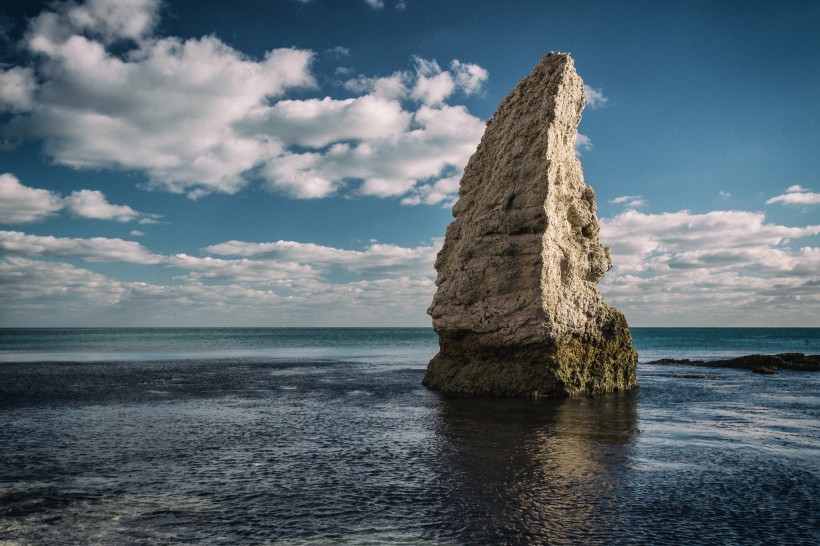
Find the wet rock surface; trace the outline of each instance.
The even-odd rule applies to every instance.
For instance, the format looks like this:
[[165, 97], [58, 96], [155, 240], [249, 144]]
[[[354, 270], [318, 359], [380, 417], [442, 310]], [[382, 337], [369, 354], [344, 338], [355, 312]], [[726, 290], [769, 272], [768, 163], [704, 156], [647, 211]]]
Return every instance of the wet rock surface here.
[[594, 190], [584, 183], [581, 165], [575, 153], [577, 128], [585, 102], [583, 84], [568, 54], [549, 53], [500, 104], [460, 182], [460, 198], [452, 210], [456, 220], [448, 227], [444, 244], [436, 262], [438, 288], [430, 310], [441, 350], [429, 364], [423, 383], [429, 387], [453, 393], [506, 396], [541, 397], [581, 396], [635, 388], [637, 357], [624, 315], [604, 302], [595, 285], [611, 267], [610, 251], [599, 242]]

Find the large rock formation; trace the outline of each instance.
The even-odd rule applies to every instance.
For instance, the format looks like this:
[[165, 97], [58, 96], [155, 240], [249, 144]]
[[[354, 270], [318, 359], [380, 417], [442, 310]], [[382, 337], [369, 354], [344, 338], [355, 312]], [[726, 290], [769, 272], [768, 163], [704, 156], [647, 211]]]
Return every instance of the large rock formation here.
[[448, 227], [444, 245], [436, 261], [438, 291], [429, 310], [440, 344], [440, 352], [430, 361], [423, 384], [448, 392], [510, 396], [578, 396], [635, 388], [637, 357], [624, 315], [604, 302], [595, 285], [611, 267], [610, 251], [599, 242], [594, 190], [584, 184], [581, 166], [575, 154], [576, 132], [585, 101], [583, 84], [568, 54], [549, 53], [500, 104], [460, 182], [460, 198], [453, 210], [455, 221]]

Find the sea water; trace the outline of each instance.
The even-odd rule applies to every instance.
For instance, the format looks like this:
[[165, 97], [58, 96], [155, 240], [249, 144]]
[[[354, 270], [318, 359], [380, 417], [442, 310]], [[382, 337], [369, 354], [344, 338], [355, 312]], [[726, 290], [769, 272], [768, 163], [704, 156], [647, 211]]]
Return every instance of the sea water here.
[[741, 370], [648, 365], [658, 357], [709, 359], [755, 353], [820, 352], [820, 329], [632, 329], [640, 360], [637, 391], [581, 400], [545, 401], [451, 398], [421, 387], [425, 365], [437, 350], [436, 336], [430, 329], [56, 329], [0, 330], [0, 544], [145, 544], [149, 543], [254, 544], [468, 544], [595, 543], [618, 544], [818, 544], [820, 536], [816, 503], [820, 495], [820, 374], [783, 371], [772, 377]]

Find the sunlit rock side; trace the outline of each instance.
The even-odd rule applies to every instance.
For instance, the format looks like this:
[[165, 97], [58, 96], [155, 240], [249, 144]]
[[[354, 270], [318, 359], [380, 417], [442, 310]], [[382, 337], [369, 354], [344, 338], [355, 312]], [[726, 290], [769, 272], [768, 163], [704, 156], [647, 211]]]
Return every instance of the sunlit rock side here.
[[429, 387], [450, 392], [484, 395], [550, 397], [589, 395], [635, 388], [637, 357], [624, 315], [604, 302], [595, 285], [611, 267], [610, 251], [599, 242], [594, 190], [584, 184], [581, 166], [575, 152], [577, 128], [585, 102], [583, 84], [568, 54], [549, 53], [500, 104], [460, 181], [460, 198], [452, 211], [456, 219], [447, 229], [445, 243], [436, 260], [438, 290], [429, 310], [441, 349], [429, 364], [423, 383]]

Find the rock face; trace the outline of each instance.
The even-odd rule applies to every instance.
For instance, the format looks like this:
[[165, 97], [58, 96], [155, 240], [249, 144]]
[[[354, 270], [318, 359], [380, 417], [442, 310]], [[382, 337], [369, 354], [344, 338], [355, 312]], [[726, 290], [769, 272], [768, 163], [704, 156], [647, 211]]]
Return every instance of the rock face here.
[[500, 104], [460, 181], [460, 198], [452, 210], [456, 219], [447, 229], [445, 243], [436, 260], [438, 290], [429, 311], [439, 337], [440, 351], [430, 362], [423, 383], [429, 387], [449, 392], [486, 395], [548, 397], [579, 396], [635, 388], [637, 357], [624, 315], [604, 302], [595, 285], [611, 267], [610, 251], [599, 242], [594, 190], [584, 184], [581, 166], [575, 152], [577, 128], [585, 102], [583, 84], [568, 54], [549, 53]]

